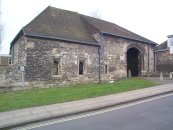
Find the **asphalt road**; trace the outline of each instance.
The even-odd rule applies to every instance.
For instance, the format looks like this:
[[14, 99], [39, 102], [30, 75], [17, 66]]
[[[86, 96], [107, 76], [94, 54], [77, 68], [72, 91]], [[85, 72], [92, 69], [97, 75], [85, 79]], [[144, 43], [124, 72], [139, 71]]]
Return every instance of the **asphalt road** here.
[[35, 130], [173, 130], [173, 95], [170, 96], [143, 103], [137, 105], [131, 106], [124, 108], [107, 112], [100, 114], [90, 116], [63, 122], [64, 121], [54, 124], [45, 126], [37, 128], [32, 129]]

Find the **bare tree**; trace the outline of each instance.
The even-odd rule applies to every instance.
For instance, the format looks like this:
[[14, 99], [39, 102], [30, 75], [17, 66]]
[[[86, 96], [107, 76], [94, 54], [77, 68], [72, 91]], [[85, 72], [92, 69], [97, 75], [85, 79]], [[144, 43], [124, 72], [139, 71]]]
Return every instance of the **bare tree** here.
[[101, 19], [101, 15], [99, 9], [95, 9], [97, 10], [93, 10], [90, 14], [90, 16], [96, 18]]

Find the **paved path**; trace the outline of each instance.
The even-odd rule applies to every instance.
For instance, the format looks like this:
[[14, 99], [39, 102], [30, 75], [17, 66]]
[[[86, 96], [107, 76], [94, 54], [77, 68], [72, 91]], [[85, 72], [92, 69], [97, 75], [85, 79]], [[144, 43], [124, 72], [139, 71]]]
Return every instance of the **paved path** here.
[[56, 118], [58, 117], [65, 116], [71, 114], [76, 114], [80, 112], [83, 112], [90, 111], [110, 106], [118, 105], [121, 104], [149, 97], [170, 92], [173, 92], [173, 84], [168, 84], [166, 85], [162, 85], [154, 87], [146, 88], [138, 90], [135, 90], [127, 92], [112, 95], [104, 96], [93, 98], [82, 100], [69, 102], [56, 104], [43, 106], [18, 110], [11, 111], [5, 112], [0, 113], [0, 128], [3, 128], [31, 122], [36, 121], [40, 121], [44, 119]]

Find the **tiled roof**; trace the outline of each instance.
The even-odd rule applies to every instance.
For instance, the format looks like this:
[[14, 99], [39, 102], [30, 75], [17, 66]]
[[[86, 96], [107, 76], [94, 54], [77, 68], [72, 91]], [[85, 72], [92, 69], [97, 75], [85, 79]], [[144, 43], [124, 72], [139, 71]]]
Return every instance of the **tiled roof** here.
[[166, 41], [162, 43], [157, 46], [156, 46], [154, 50], [157, 51], [165, 50], [168, 49], [167, 42], [168, 41]]
[[59, 9], [52, 7], [49, 6], [41, 13], [34, 19], [22, 29], [25, 35], [33, 35], [43, 37], [50, 37], [69, 40], [81, 42], [85, 43], [85, 42], [89, 43], [98, 44], [96, 40], [94, 39], [92, 35], [96, 33], [100, 33], [102, 32], [113, 35], [134, 40], [140, 41], [145, 43], [156, 44], [156, 43], [130, 31], [119, 26], [115, 24], [102, 20], [87, 16], [79, 14], [80, 13], [65, 10]]
[[87, 20], [89, 24], [90, 24], [96, 28], [101, 32], [106, 32], [104, 33], [112, 34], [118, 36], [120, 36], [136, 40], [142, 41], [148, 43], [155, 44], [157, 44], [152, 41], [143, 37], [128, 30], [117, 25], [113, 23], [112, 23], [102, 20], [87, 16], [81, 15], [83, 18]]
[[87, 31], [84, 24], [81, 19], [79, 14], [75, 12], [68, 11], [55, 8], [51, 7], [48, 7], [40, 14], [27, 25], [23, 28], [24, 34], [29, 34], [42, 36], [51, 37], [61, 38], [71, 40], [73, 40], [85, 42], [96, 42], [92, 36]]

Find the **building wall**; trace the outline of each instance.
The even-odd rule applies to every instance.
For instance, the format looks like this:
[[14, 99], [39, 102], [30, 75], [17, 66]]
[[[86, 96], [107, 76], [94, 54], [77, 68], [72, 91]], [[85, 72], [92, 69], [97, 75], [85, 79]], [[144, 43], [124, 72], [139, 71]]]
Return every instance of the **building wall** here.
[[[44, 84], [74, 84], [79, 83], [98, 82], [99, 78], [99, 47], [90, 45], [64, 42], [60, 41], [46, 40], [41, 39], [27, 38], [22, 35], [14, 45], [11, 51], [13, 55], [13, 64], [8, 67], [8, 72], [7, 76], [11, 82], [22, 82], [22, 72], [17, 68], [20, 66], [26, 66], [25, 75], [24, 73], [25, 82], [27, 82], [31, 85]], [[103, 81], [108, 80], [115, 80], [127, 76], [127, 62], [126, 55], [129, 45], [135, 45], [140, 46], [145, 50], [144, 57], [144, 68], [142, 68], [142, 71], [148, 71], [148, 45], [141, 43], [123, 39], [119, 38], [115, 38], [107, 36], [100, 37], [98, 33], [94, 38], [102, 45], [101, 49], [102, 54], [101, 63], [101, 78]], [[154, 68], [154, 60], [153, 47], [149, 45], [150, 57], [150, 72], [153, 72]], [[58, 70], [59, 72], [57, 76], [53, 74], [54, 65], [53, 61], [55, 58], [59, 60], [59, 66]], [[79, 75], [79, 64], [80, 60], [84, 62], [84, 75]], [[105, 69], [105, 65], [107, 65], [107, 74]]]
[[26, 55], [27, 57], [26, 51], [27, 47], [26, 49], [27, 43], [26, 45], [27, 41], [27, 38], [22, 35], [15, 43], [11, 49], [10, 54], [11, 52], [12, 64], [8, 66], [7, 71], [7, 73], [6, 78], [9, 79], [10, 82], [21, 82], [22, 80], [22, 74], [18, 69], [18, 67], [23, 66], [27, 65], [26, 64]]
[[154, 59], [153, 46], [149, 46], [148, 44], [138, 43], [140, 42], [135, 42], [130, 40], [126, 40], [121, 38], [115, 38], [107, 36], [105, 36], [102, 38], [103, 46], [103, 58], [103, 68], [105, 69], [104, 65], [108, 65], [108, 73], [103, 75], [104, 79], [107, 80], [112, 80], [127, 76], [127, 55], [126, 55], [128, 48], [130, 45], [134, 45], [134, 47], [143, 48], [143, 49], [145, 53], [143, 54], [144, 60], [143, 67], [141, 67], [142, 75], [143, 75], [147, 74], [148, 68], [148, 46], [149, 48], [149, 71], [150, 73], [154, 71]]
[[[9, 74], [11, 70], [11, 77], [10, 75], [11, 80], [20, 80], [21, 78], [21, 72], [17, 71], [17, 67], [22, 66], [26, 66], [25, 77], [25, 81], [30, 83], [31, 84], [41, 84], [39, 83], [48, 84], [62, 84], [77, 83], [94, 82], [98, 82], [98, 47], [96, 46], [92, 46], [73, 43], [69, 43], [57, 41], [45, 40], [36, 39], [28, 38], [20, 38], [16, 43], [14, 47], [14, 64], [10, 66], [9, 70]], [[60, 59], [59, 75], [53, 75], [53, 59], [56, 58]], [[84, 73], [83, 75], [79, 75], [79, 61], [84, 61]], [[17, 55], [16, 53], [17, 50]]]
[[166, 73], [173, 72], [173, 54], [170, 54], [169, 50], [165, 50], [167, 51], [160, 51], [156, 52], [156, 69], [159, 73], [160, 72]]
[[[108, 65], [108, 72], [109, 73], [105, 74], [105, 79], [108, 80], [114, 80], [120, 78], [125, 77], [127, 76], [126, 69], [126, 50], [128, 43], [123, 41], [123, 40], [115, 38], [111, 38], [111, 37], [104, 36], [103, 40], [104, 46], [104, 50], [103, 54], [104, 53], [103, 57], [104, 61], [104, 65]], [[106, 69], [105, 66], [104, 68]]]

